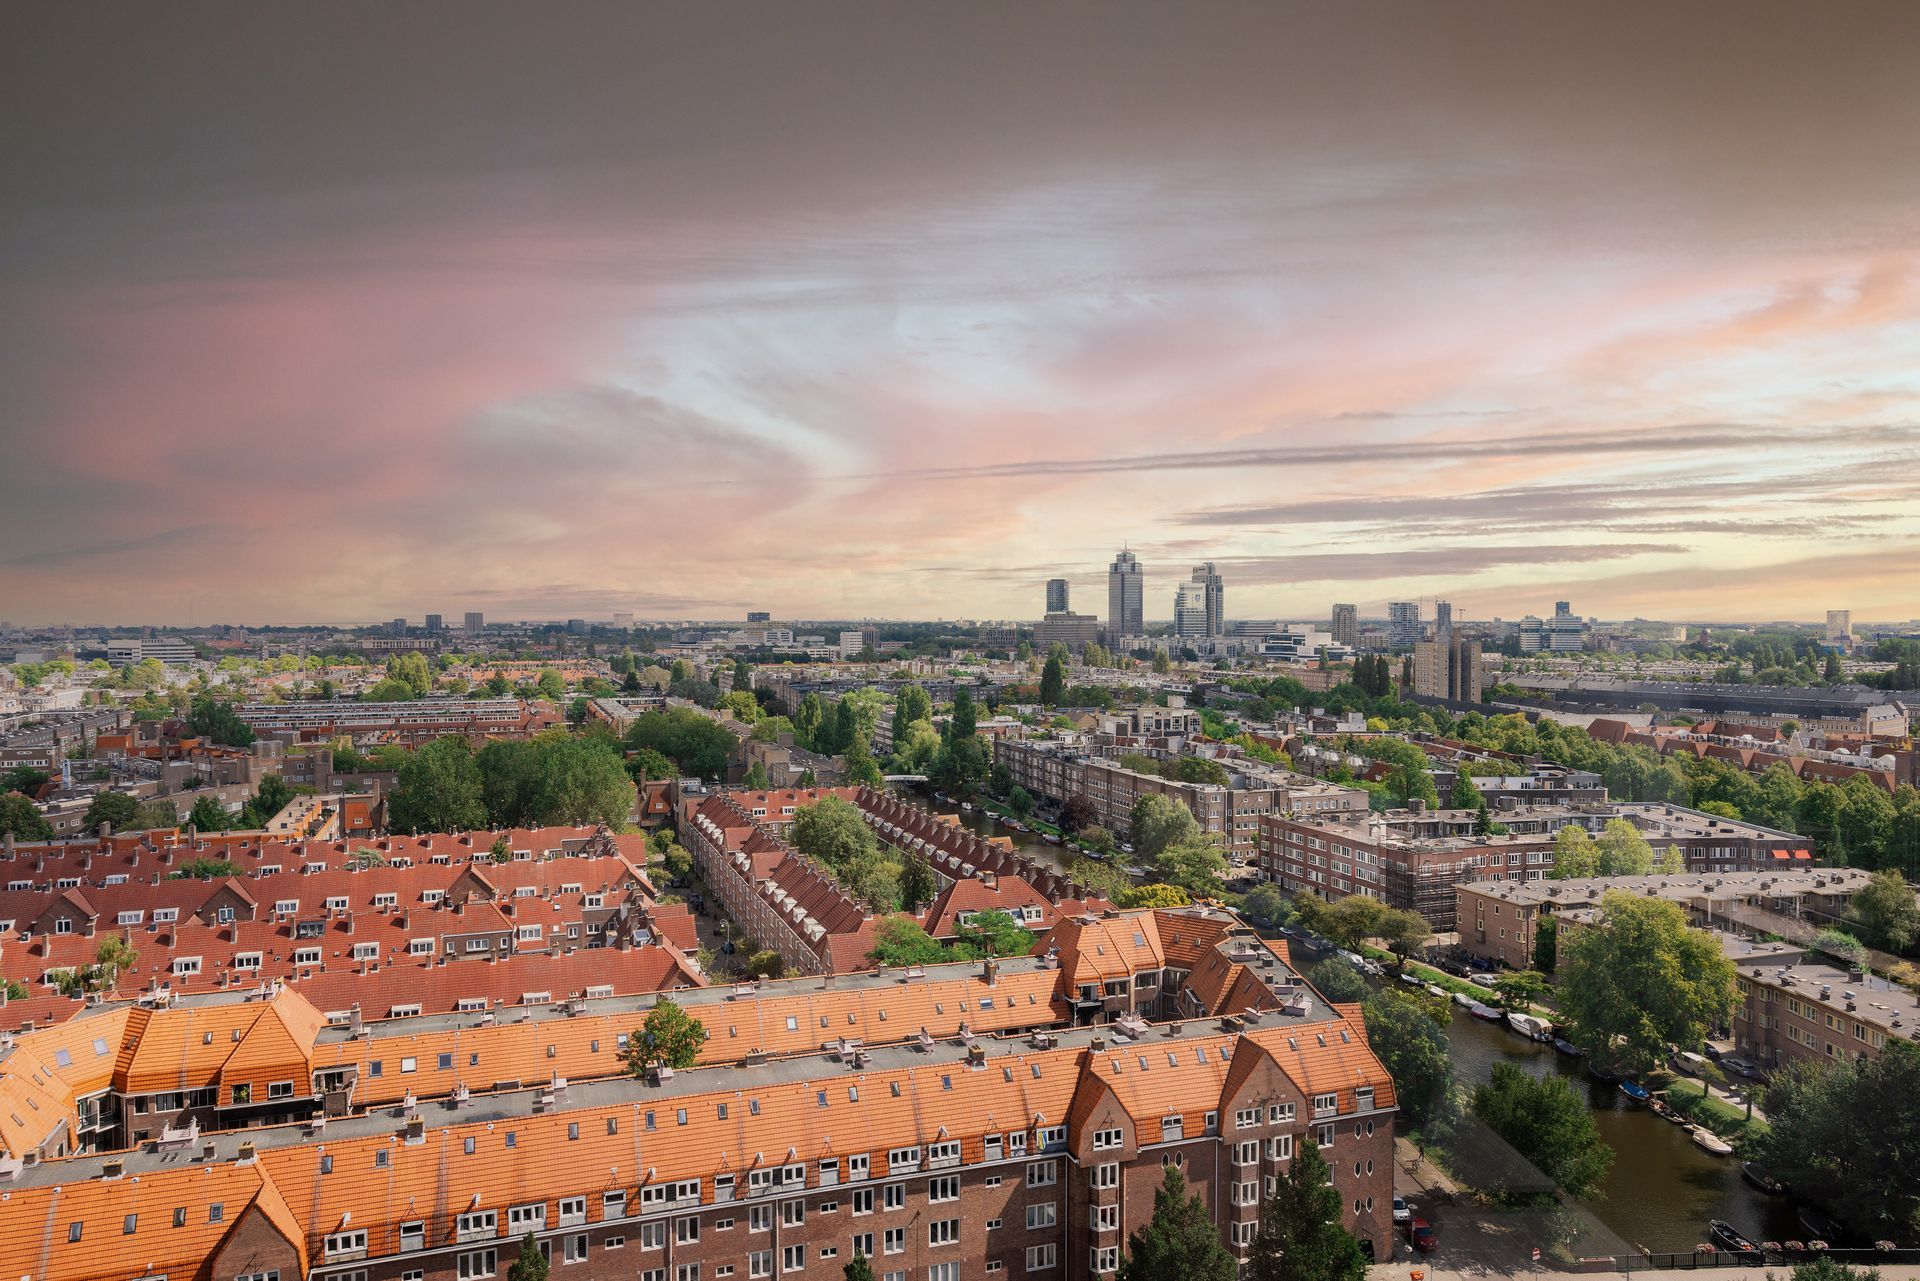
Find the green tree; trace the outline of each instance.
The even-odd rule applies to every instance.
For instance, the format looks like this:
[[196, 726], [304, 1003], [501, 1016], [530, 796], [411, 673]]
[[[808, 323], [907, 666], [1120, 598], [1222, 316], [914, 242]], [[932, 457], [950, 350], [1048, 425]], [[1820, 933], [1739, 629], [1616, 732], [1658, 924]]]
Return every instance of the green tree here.
[[1609, 820], [1595, 842], [1599, 876], [1646, 875], [1651, 869], [1654, 855], [1650, 844], [1636, 827], [1625, 819], [1616, 818]]
[[760, 949], [752, 952], [748, 957], [743, 968], [746, 975], [753, 978], [780, 978], [785, 972], [785, 958], [773, 949]]
[[931, 700], [924, 688], [917, 684], [909, 683], [901, 687], [896, 694], [892, 722], [892, 739], [897, 750], [916, 722], [931, 722], [933, 709]]
[[1598, 874], [1599, 851], [1591, 836], [1584, 828], [1571, 824], [1561, 828], [1555, 837], [1552, 876], [1557, 879], [1571, 879], [1591, 877]]
[[1343, 1226], [1343, 1196], [1331, 1183], [1331, 1172], [1315, 1143], [1301, 1143], [1285, 1170], [1275, 1180], [1273, 1193], [1263, 1202], [1257, 1234], [1248, 1256], [1248, 1272], [1253, 1281], [1364, 1281], [1368, 1268], [1358, 1240]]
[[1039, 697], [1042, 704], [1049, 707], [1057, 707], [1063, 702], [1066, 691], [1066, 663], [1057, 655], [1052, 655], [1047, 660], [1043, 670], [1039, 687]]
[[1117, 906], [1128, 908], [1173, 908], [1187, 906], [1194, 902], [1191, 894], [1181, 886], [1157, 882], [1128, 887], [1122, 890], [1114, 900]]
[[760, 760], [754, 760], [743, 777], [742, 786], [750, 789], [763, 790], [770, 787], [770, 780], [764, 765]]
[[876, 1281], [867, 1257], [856, 1248], [853, 1258], [843, 1267], [843, 1281]]
[[1222, 1243], [1220, 1232], [1202, 1197], [1188, 1193], [1185, 1179], [1178, 1165], [1162, 1165], [1162, 1183], [1155, 1192], [1153, 1214], [1130, 1238], [1118, 1273], [1119, 1281], [1236, 1281], [1237, 1263]]
[[1326, 904], [1318, 913], [1315, 929], [1342, 947], [1355, 950], [1367, 939], [1377, 935], [1385, 922], [1388, 908], [1378, 900], [1363, 895], [1350, 895]]
[[396, 788], [388, 800], [389, 828], [396, 832], [453, 832], [477, 829], [487, 825], [481, 772], [467, 741], [460, 737], [444, 737], [427, 744], [411, 755], [399, 771]]
[[625, 745], [632, 752], [652, 748], [677, 764], [674, 773], [714, 781], [723, 776], [737, 744], [733, 735], [717, 722], [691, 709], [670, 708], [662, 711], [646, 713], [635, 719], [626, 734]]
[[1363, 1001], [1374, 991], [1363, 975], [1348, 962], [1336, 956], [1331, 956], [1312, 967], [1306, 976], [1310, 984], [1329, 1002], [1345, 1004]]
[[1277, 885], [1270, 882], [1260, 882], [1243, 897], [1239, 906], [1242, 914], [1261, 919], [1275, 926], [1286, 925], [1293, 915], [1289, 901]]
[[1887, 869], [1877, 873], [1852, 897], [1848, 916], [1864, 936], [1881, 949], [1897, 954], [1906, 952], [1920, 934], [1920, 902], [1916, 901], [1915, 892], [1898, 871]]
[[1456, 774], [1450, 793], [1449, 804], [1450, 808], [1471, 810], [1479, 808], [1485, 804], [1478, 789], [1473, 785], [1470, 774], [1462, 767]]
[[210, 695], [202, 694], [194, 700], [188, 719], [188, 727], [194, 734], [208, 738], [216, 744], [240, 748], [250, 746], [256, 737], [253, 729], [239, 718], [230, 702], [216, 702]]
[[1909, 1238], [1920, 1226], [1920, 1168], [1900, 1155], [1920, 1148], [1920, 1047], [1906, 1040], [1889, 1039], [1881, 1054], [1868, 1060], [1851, 1057], [1788, 1063], [1773, 1075], [1764, 1098], [1770, 1128], [1755, 1138], [1756, 1156], [1778, 1177], [1800, 1189], [1816, 1189], [1823, 1205], [1865, 1238]]
[[1550, 988], [1543, 974], [1534, 970], [1521, 970], [1503, 974], [1494, 979], [1494, 990], [1502, 1007], [1512, 1009], [1525, 1010], [1548, 995]]
[[241, 874], [240, 867], [226, 858], [209, 856], [194, 858], [183, 863], [171, 873], [169, 879], [188, 879], [211, 880], [237, 876]]
[[975, 706], [971, 695], [966, 685], [957, 685], [946, 735], [949, 745], [975, 737], [977, 730], [977, 722]]
[[105, 823], [115, 832], [129, 828], [139, 814], [139, 804], [131, 795], [115, 792], [102, 792], [95, 794], [82, 821], [89, 832], [96, 831], [101, 823]]
[[943, 948], [915, 920], [905, 916], [892, 916], [878, 923], [874, 931], [873, 942], [868, 954], [871, 959], [890, 965], [922, 965], [936, 962], [943, 958]]
[[1373, 936], [1381, 939], [1402, 964], [1416, 952], [1425, 947], [1433, 935], [1433, 928], [1426, 918], [1411, 910], [1390, 909], [1382, 914], [1373, 931]]
[[647, 747], [633, 753], [627, 758], [627, 771], [637, 782], [649, 780], [657, 781], [671, 779], [677, 776], [678, 770], [674, 762], [656, 748]]
[[503, 834], [495, 838], [490, 847], [489, 852], [490, 861], [495, 864], [503, 864], [513, 860], [513, 851], [511, 842], [507, 836]]
[[1552, 915], [1542, 913], [1537, 916], [1534, 931], [1533, 965], [1535, 969], [1544, 974], [1554, 974], [1557, 964], [1557, 922]]
[[974, 914], [969, 921], [956, 926], [956, 937], [981, 956], [1020, 956], [1028, 954], [1034, 945], [1034, 934], [1005, 911], [993, 910]]
[[908, 912], [913, 912], [932, 901], [938, 893], [937, 877], [924, 855], [915, 854], [907, 858], [902, 865], [899, 877], [899, 891], [901, 907]]
[[1413, 1124], [1424, 1129], [1448, 1118], [1454, 1081], [1448, 1041], [1440, 1023], [1432, 1017], [1422, 1003], [1409, 994], [1387, 988], [1364, 997], [1363, 1010], [1369, 1045], [1394, 1081], [1396, 1100], [1402, 1112]]
[[510, 1265], [507, 1281], [548, 1281], [550, 1265], [534, 1233], [530, 1229], [521, 1239], [515, 1261]]
[[[235, 826], [243, 830], [259, 829], [293, 799], [296, 791], [277, 773], [269, 773], [262, 777], [256, 788], [254, 796], [244, 805]], [[390, 805], [389, 816], [390, 827], [392, 822]]]
[[[1576, 1095], [1566, 1079], [1556, 1073], [1538, 1079], [1511, 1062], [1495, 1062], [1490, 1080], [1473, 1091], [1471, 1113], [1533, 1168], [1572, 1197], [1585, 1200], [1597, 1196], [1614, 1154], [1600, 1137], [1587, 1102]], [[1506, 1160], [1476, 1161], [1475, 1168], [1487, 1170], [1492, 1192], [1509, 1202], [1535, 1200], [1538, 1188]]]
[[1178, 841], [1163, 848], [1152, 862], [1162, 881], [1178, 887], [1197, 898], [1217, 897], [1222, 891], [1222, 879], [1229, 866], [1214, 837], [1198, 834], [1196, 827], [1196, 835]]
[[1558, 942], [1559, 1012], [1575, 1043], [1589, 1051], [1595, 1061], [1633, 1072], [1647, 1072], [1664, 1060], [1669, 1043], [1695, 1049], [1711, 1029], [1726, 1024], [1737, 1003], [1734, 968], [1710, 934], [1690, 927], [1682, 907], [1669, 901], [1610, 891], [1602, 898], [1599, 921]]
[[857, 855], [840, 869], [839, 874], [847, 889], [874, 914], [884, 914], [896, 911], [900, 905], [900, 865], [876, 849], [870, 852]]
[[51, 826], [28, 797], [18, 792], [0, 793], [0, 834], [10, 834], [22, 841], [49, 841], [53, 834]]
[[722, 696], [718, 704], [719, 708], [732, 712], [737, 719], [749, 725], [756, 724], [760, 715], [760, 708], [757, 700], [752, 693], [744, 690], [734, 690]]
[[565, 680], [559, 672], [552, 668], [542, 668], [535, 683], [535, 687], [543, 698], [557, 702], [565, 698], [567, 688]]
[[863, 785], [875, 789], [882, 789], [886, 786], [885, 779], [872, 753], [867, 736], [864, 732], [856, 731], [842, 754], [843, 775], [849, 785]]
[[826, 796], [812, 804], [800, 807], [795, 817], [790, 836], [796, 848], [804, 855], [832, 869], [838, 870], [854, 862], [856, 858], [878, 854], [880, 844], [856, 804], [837, 796]]
[[413, 687], [405, 681], [391, 677], [385, 677], [366, 689], [361, 696], [362, 701], [379, 703], [411, 701], [418, 697]]
[[628, 1035], [625, 1056], [629, 1070], [636, 1076], [643, 1076], [649, 1068], [658, 1065], [677, 1070], [689, 1068], [694, 1064], [708, 1035], [706, 1027], [670, 998], [661, 996], [638, 1029]]
[[386, 679], [397, 681], [407, 686], [410, 698], [423, 698], [433, 690], [433, 674], [424, 655], [419, 653], [403, 653], [389, 658], [385, 666]]
[[1144, 861], [1154, 861], [1169, 846], [1199, 837], [1201, 829], [1188, 808], [1177, 800], [1155, 793], [1148, 793], [1138, 798], [1129, 813], [1129, 830], [1136, 855]]

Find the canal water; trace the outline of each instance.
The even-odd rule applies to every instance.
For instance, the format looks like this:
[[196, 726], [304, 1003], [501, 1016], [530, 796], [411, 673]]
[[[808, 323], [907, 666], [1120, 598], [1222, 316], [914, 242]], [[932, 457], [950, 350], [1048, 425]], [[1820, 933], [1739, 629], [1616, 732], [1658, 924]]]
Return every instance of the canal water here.
[[1065, 862], [1062, 847], [1049, 844], [1036, 833], [1018, 831], [1008, 824], [994, 819], [976, 806], [971, 812], [961, 812], [956, 803], [939, 801], [930, 793], [907, 793], [902, 796], [911, 803], [917, 804], [937, 814], [954, 816], [966, 827], [983, 837], [1007, 837], [1023, 855], [1040, 865], [1063, 871]]
[[1618, 1244], [1660, 1252], [1688, 1250], [1707, 1239], [1708, 1220], [1723, 1219], [1757, 1242], [1807, 1238], [1795, 1215], [1792, 1197], [1769, 1197], [1753, 1189], [1741, 1177], [1738, 1157], [1716, 1157], [1694, 1146], [1683, 1128], [1667, 1122], [1645, 1108], [1631, 1106], [1615, 1086], [1593, 1080], [1583, 1062], [1516, 1034], [1505, 1026], [1474, 1019], [1458, 1008], [1447, 1030], [1457, 1079], [1470, 1089], [1488, 1079], [1496, 1062], [1511, 1062], [1538, 1077], [1559, 1073], [1591, 1104], [1598, 1132], [1616, 1154], [1605, 1184], [1605, 1198], [1584, 1207], [1596, 1222], [1576, 1249], [1609, 1254]]

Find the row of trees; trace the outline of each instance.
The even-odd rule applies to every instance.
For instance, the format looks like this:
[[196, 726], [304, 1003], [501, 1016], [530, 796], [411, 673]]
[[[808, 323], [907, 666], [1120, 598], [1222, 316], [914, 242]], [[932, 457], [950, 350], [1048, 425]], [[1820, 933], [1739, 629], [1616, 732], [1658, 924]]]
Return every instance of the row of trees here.
[[389, 827], [396, 831], [443, 831], [603, 823], [617, 829], [624, 826], [636, 794], [615, 739], [605, 734], [574, 735], [556, 730], [527, 740], [494, 740], [475, 753], [464, 737], [441, 738], [415, 751], [399, 769], [396, 789], [389, 799]]
[[857, 899], [878, 915], [904, 910], [911, 913], [932, 900], [939, 888], [936, 876], [924, 856], [908, 856], [882, 845], [856, 805], [837, 796], [828, 796], [799, 810], [791, 830], [791, 840], [801, 853], [830, 872]]

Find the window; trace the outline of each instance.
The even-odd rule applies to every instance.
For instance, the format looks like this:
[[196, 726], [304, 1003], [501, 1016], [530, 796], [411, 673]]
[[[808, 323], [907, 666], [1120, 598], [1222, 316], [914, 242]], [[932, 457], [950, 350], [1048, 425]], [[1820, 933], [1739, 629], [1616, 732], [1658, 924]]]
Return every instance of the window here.
[[1245, 1221], [1236, 1221], [1231, 1226], [1231, 1242], [1236, 1247], [1246, 1247], [1251, 1245], [1255, 1238], [1259, 1225], [1257, 1220], [1250, 1219]]
[[782, 1272], [796, 1272], [803, 1269], [806, 1261], [806, 1247], [804, 1243], [784, 1245], [782, 1249]]
[[1110, 1128], [1096, 1131], [1093, 1137], [1092, 1146], [1095, 1151], [1109, 1150], [1122, 1146], [1123, 1132], [1118, 1128]]
[[885, 1187], [883, 1191], [883, 1211], [893, 1211], [903, 1209], [905, 1205], [905, 1186], [900, 1184], [894, 1184]]
[[424, 1228], [424, 1221], [404, 1221], [399, 1225], [400, 1249], [403, 1253], [423, 1249], [425, 1241]]
[[1256, 1126], [1260, 1123], [1260, 1110], [1256, 1107], [1254, 1108], [1240, 1109], [1235, 1112], [1235, 1128], [1250, 1128]]
[[1313, 1114], [1317, 1117], [1331, 1115], [1337, 1110], [1337, 1095], [1333, 1093], [1316, 1094], [1312, 1099]]
[[1323, 1125], [1316, 1128], [1316, 1139], [1318, 1146], [1324, 1148], [1333, 1146], [1335, 1136], [1335, 1127], [1331, 1125]]
[[1093, 1247], [1090, 1253], [1090, 1271], [1095, 1274], [1108, 1274], [1116, 1272], [1119, 1259], [1119, 1247], [1114, 1246]]
[[496, 1250], [490, 1248], [482, 1250], [466, 1252], [458, 1256], [457, 1275], [460, 1281], [475, 1281], [479, 1278], [488, 1278], [494, 1276], [497, 1270], [497, 1257]]
[[640, 1247], [645, 1250], [663, 1249], [666, 1241], [666, 1225], [662, 1222], [653, 1222], [640, 1225]]
[[856, 1216], [872, 1214], [874, 1209], [874, 1194], [872, 1188], [854, 1190], [850, 1199], [850, 1213]]
[[947, 1176], [928, 1180], [928, 1200], [935, 1203], [958, 1200], [960, 1196], [960, 1181], [958, 1176]]
[[1026, 1185], [1030, 1187], [1051, 1186], [1058, 1182], [1058, 1163], [1051, 1161], [1029, 1163], [1026, 1169]]
[[889, 1255], [903, 1253], [906, 1247], [905, 1240], [906, 1228], [886, 1228], [883, 1234], [883, 1252]]
[[772, 1273], [772, 1256], [771, 1251], [764, 1250], [751, 1252], [748, 1257], [749, 1278], [762, 1278], [769, 1277]]
[[1259, 1140], [1247, 1140], [1234, 1144], [1232, 1159], [1233, 1163], [1242, 1165], [1255, 1163], [1258, 1159], [1260, 1146]]
[[[467, 1212], [460, 1215], [457, 1221], [457, 1240], [462, 1242], [486, 1238], [497, 1235], [497, 1211], [493, 1210]], [[489, 1272], [477, 1275], [493, 1275]]]
[[1089, 1207], [1089, 1227], [1095, 1231], [1114, 1230], [1119, 1227], [1119, 1204], [1109, 1205], [1097, 1205]]
[[1269, 1123], [1287, 1123], [1294, 1121], [1295, 1107], [1292, 1102], [1282, 1104], [1269, 1104], [1267, 1114]]
[[564, 1237], [563, 1262], [567, 1264], [583, 1262], [588, 1258], [588, 1237], [584, 1234], [575, 1234]]
[[616, 1190], [603, 1193], [603, 1220], [623, 1216], [626, 1211], [626, 1194], [624, 1190]]
[[938, 1246], [952, 1244], [958, 1242], [960, 1219], [935, 1220], [929, 1223], [928, 1230], [928, 1246]]
[[584, 1196], [561, 1198], [559, 1205], [559, 1226], [564, 1227], [581, 1225], [585, 1223], [587, 1218], [587, 1202]]
[[700, 1222], [698, 1218], [693, 1216], [681, 1217], [675, 1221], [675, 1240], [677, 1244], [690, 1244], [698, 1242], [700, 1235]]
[[1096, 1189], [1110, 1189], [1118, 1186], [1119, 1178], [1119, 1166], [1117, 1162], [1108, 1162], [1093, 1167], [1091, 1174], [1091, 1186]]
[[800, 1200], [791, 1200], [781, 1203], [781, 1220], [783, 1226], [798, 1226], [804, 1224], [806, 1216], [806, 1209], [805, 1202]]
[[700, 1281], [701, 1271], [701, 1265], [696, 1262], [679, 1264], [676, 1268], [675, 1275], [676, 1281]]
[[874, 1253], [875, 1238], [872, 1233], [855, 1234], [851, 1239], [850, 1252], [854, 1255], [864, 1257], [872, 1257]]
[[771, 1207], [763, 1205], [750, 1207], [749, 1216], [749, 1231], [754, 1232], [771, 1231], [772, 1221]]
[[1057, 1222], [1057, 1202], [1029, 1204], [1026, 1208], [1026, 1228], [1031, 1231], [1054, 1226]]
[[852, 1181], [863, 1180], [869, 1177], [870, 1159], [867, 1154], [859, 1154], [848, 1157], [848, 1179]]
[[508, 1227], [509, 1235], [518, 1236], [528, 1231], [538, 1231], [544, 1229], [546, 1222], [546, 1204], [543, 1202], [510, 1207], [508, 1213]]
[[1055, 1244], [1047, 1244], [1028, 1247], [1026, 1251], [1026, 1270], [1030, 1272], [1048, 1270], [1057, 1267], [1057, 1248]]
[[331, 1259], [364, 1253], [367, 1249], [369, 1235], [365, 1229], [328, 1234], [324, 1243], [326, 1258]]
[[1289, 1160], [1292, 1155], [1293, 1136], [1289, 1135], [1271, 1136], [1267, 1141], [1267, 1155], [1270, 1160], [1276, 1161]]

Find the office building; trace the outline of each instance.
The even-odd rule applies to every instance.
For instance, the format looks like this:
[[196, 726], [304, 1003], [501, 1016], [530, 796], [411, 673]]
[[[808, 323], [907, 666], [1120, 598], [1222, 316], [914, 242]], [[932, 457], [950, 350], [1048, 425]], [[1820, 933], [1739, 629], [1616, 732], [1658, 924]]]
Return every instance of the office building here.
[[771, 622], [771, 615], [769, 611], [750, 611], [745, 618], [748, 624], [765, 624]]
[[1262, 656], [1300, 662], [1315, 661], [1323, 657], [1329, 662], [1340, 662], [1351, 658], [1354, 654], [1349, 647], [1338, 642], [1331, 633], [1300, 625], [1288, 625], [1274, 630], [1262, 639], [1260, 649]]
[[407, 625], [405, 617], [395, 617], [389, 625], [390, 633], [395, 636], [405, 636], [407, 629]]
[[866, 646], [865, 632], [858, 630], [849, 630], [838, 633], [837, 648], [842, 658], [850, 658], [859, 654]]
[[629, 612], [615, 612], [612, 617], [613, 627], [624, 629], [632, 628], [634, 615]]
[[1129, 550], [1122, 550], [1110, 565], [1108, 584], [1108, 631], [1112, 638], [1141, 636], [1145, 634], [1144, 618], [1143, 571], [1136, 557]]
[[1036, 653], [1045, 654], [1055, 642], [1066, 645], [1070, 652], [1083, 653], [1088, 644], [1099, 642], [1100, 622], [1098, 616], [1061, 611], [1048, 613], [1034, 629], [1033, 647]]
[[589, 630], [586, 620], [577, 618], [566, 619], [566, 631], [573, 635], [585, 635]]
[[197, 656], [193, 644], [183, 640], [147, 640], [110, 640], [107, 646], [107, 660], [113, 667], [136, 665], [147, 659], [152, 659], [166, 665], [181, 666], [193, 662]]
[[1395, 650], [1409, 649], [1422, 638], [1421, 608], [1417, 602], [1400, 601], [1388, 603], [1388, 645]]
[[1215, 564], [1209, 561], [1192, 569], [1191, 580], [1203, 588], [1206, 636], [1217, 637], [1225, 634], [1224, 619], [1224, 584]]
[[1565, 600], [1561, 600], [1555, 602], [1555, 617], [1561, 617], [1570, 616], [1572, 613], [1570, 602]]
[[1175, 634], [1182, 638], [1202, 638], [1208, 636], [1208, 615], [1207, 588], [1201, 581], [1191, 580], [1178, 585], [1174, 606]]
[[425, 619], [425, 629], [429, 635], [436, 635], [443, 630], [443, 616], [439, 614], [426, 614]]
[[1483, 685], [1483, 663], [1481, 647], [1477, 641], [1454, 640], [1450, 628], [1442, 634], [1436, 622], [1437, 639], [1417, 642], [1414, 647], [1414, 674], [1413, 691], [1416, 695], [1464, 702], [1481, 702]]
[[469, 611], [464, 614], [464, 630], [470, 635], [479, 633], [484, 627], [484, 616], [482, 612]]
[[1435, 611], [1433, 635], [1435, 640], [1445, 640], [1450, 636], [1452, 629], [1452, 609], [1450, 601], [1442, 599], [1435, 602]]
[[1558, 602], [1554, 617], [1545, 621], [1531, 614], [1520, 620], [1517, 630], [1521, 654], [1581, 652], [1585, 648], [1586, 634], [1585, 620], [1575, 614], [1558, 612], [1567, 602]]
[[1046, 585], [1046, 614], [1066, 613], [1070, 608], [1068, 580], [1062, 578], [1049, 579]]
[[1841, 610], [1827, 610], [1826, 617], [1825, 639], [1830, 642], [1843, 642], [1851, 638], [1851, 610]]
[[1330, 630], [1334, 642], [1350, 649], [1358, 647], [1358, 623], [1356, 606], [1350, 603], [1337, 603], [1333, 606]]

